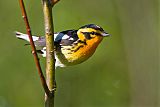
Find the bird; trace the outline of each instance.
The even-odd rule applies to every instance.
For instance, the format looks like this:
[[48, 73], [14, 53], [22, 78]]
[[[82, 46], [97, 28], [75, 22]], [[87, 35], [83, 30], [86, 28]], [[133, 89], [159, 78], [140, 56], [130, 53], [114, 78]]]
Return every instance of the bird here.
[[[86, 25], [85, 25], [76, 30], [75, 29], [69, 30], [65, 30], [60, 32], [54, 33], [54, 47], [55, 65], [55, 69], [58, 67], [64, 67], [76, 65], [81, 63], [85, 61], [91, 57], [94, 53], [96, 49], [103, 39], [105, 37], [111, 36], [110, 35], [110, 34], [104, 31], [103, 28], [95, 24], [88, 24]], [[46, 57], [46, 44], [45, 37], [43, 36], [32, 36], [33, 40], [37, 50], [37, 54], [38, 53], [43, 56], [41, 57]], [[21, 39], [29, 42], [30, 41], [28, 35], [20, 32], [15, 32], [18, 39]]]

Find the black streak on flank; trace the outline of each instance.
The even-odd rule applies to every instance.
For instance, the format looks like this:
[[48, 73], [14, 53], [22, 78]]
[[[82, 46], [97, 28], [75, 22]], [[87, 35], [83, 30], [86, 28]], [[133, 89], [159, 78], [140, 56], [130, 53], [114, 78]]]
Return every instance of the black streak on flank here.
[[78, 43], [83, 43], [81, 44], [87, 45], [86, 40], [84, 41], [78, 40]]
[[74, 50], [70, 50], [73, 52], [76, 52], [81, 48], [85, 46], [81, 45], [79, 46]]

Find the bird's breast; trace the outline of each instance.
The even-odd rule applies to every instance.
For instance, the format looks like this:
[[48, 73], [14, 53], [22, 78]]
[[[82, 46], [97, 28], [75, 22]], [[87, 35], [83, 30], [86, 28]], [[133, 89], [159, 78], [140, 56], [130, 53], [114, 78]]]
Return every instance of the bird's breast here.
[[81, 63], [88, 59], [88, 58], [92, 56], [100, 42], [101, 42], [102, 39], [98, 39], [100, 40], [92, 41], [94, 40], [90, 41], [86, 41], [86, 44], [79, 43], [75, 45], [77, 46], [64, 46], [61, 50], [61, 56], [60, 58], [62, 59], [60, 59], [62, 63], [64, 63], [66, 65], [73, 65]]

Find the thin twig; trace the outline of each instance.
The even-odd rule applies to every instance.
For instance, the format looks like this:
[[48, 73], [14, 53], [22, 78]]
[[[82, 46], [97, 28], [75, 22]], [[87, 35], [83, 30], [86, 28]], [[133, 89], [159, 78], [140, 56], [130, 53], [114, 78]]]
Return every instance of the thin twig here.
[[48, 87], [51, 93], [50, 97], [46, 96], [45, 99], [45, 107], [54, 107], [54, 100], [55, 86], [56, 88], [55, 83], [56, 85], [55, 80], [55, 66], [54, 49], [54, 29], [52, 15], [52, 7], [60, 0], [42, 0], [43, 11], [44, 15], [45, 32], [46, 42], [46, 79]]
[[46, 81], [41, 68], [38, 56], [36, 50], [32, 37], [31, 31], [29, 23], [26, 12], [23, 0], [19, 0], [20, 6], [22, 12], [22, 16], [24, 20], [26, 27], [27, 32], [30, 42], [31, 47], [32, 49], [32, 53], [34, 57], [34, 60], [36, 64], [36, 67], [38, 71], [38, 73], [40, 77], [41, 83], [45, 92], [47, 96], [50, 96], [50, 92], [46, 83]]

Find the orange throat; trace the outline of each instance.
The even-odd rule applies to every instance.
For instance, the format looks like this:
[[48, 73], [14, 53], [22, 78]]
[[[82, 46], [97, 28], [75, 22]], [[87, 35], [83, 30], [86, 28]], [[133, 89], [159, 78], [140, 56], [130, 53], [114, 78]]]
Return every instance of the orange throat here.
[[72, 64], [77, 64], [83, 62], [88, 59], [88, 58], [92, 56], [100, 42], [102, 41], [102, 37], [96, 37], [90, 40], [86, 40], [86, 45], [83, 45], [83, 47], [79, 48], [80, 49], [71, 55], [66, 56], [69, 62], [72, 62]]

